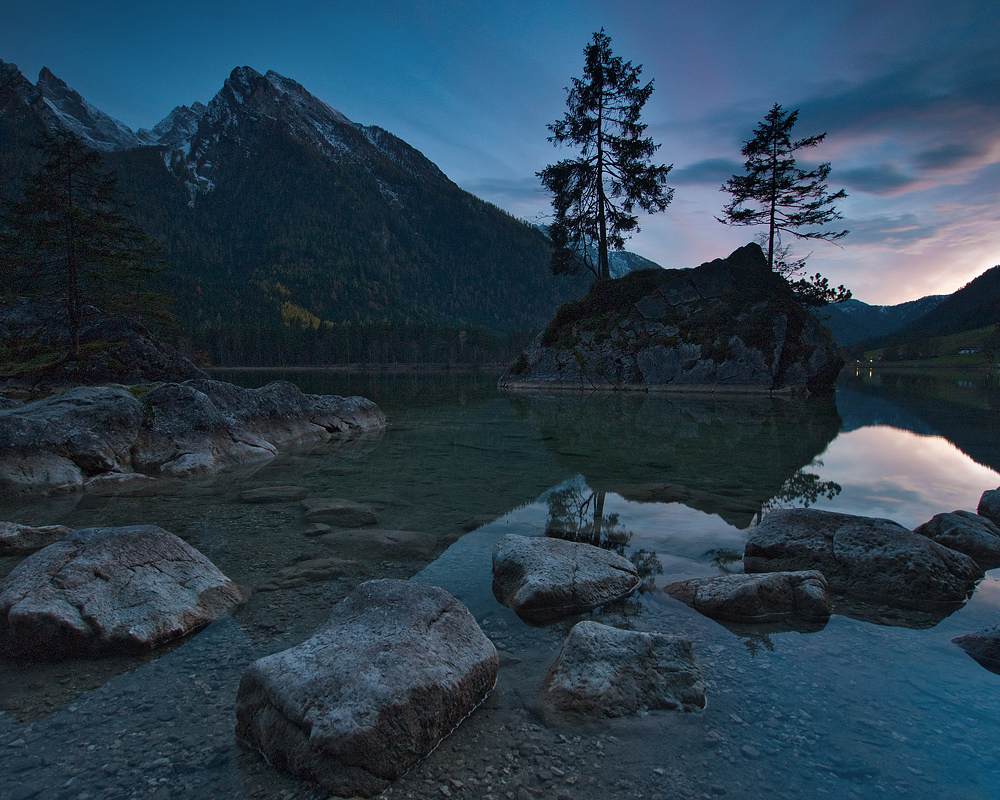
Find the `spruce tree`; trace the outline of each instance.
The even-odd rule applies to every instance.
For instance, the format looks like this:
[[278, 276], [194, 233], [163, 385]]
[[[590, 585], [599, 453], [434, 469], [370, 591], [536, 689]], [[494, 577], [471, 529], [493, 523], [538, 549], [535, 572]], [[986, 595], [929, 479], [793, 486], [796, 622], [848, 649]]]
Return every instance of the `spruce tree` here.
[[825, 139], [825, 133], [795, 141], [791, 140], [791, 131], [797, 120], [798, 111], [784, 112], [776, 102], [763, 122], [759, 123], [752, 138], [744, 144], [741, 153], [745, 158], [746, 175], [733, 175], [720, 189], [732, 194], [732, 201], [723, 209], [724, 217], [717, 220], [729, 225], [745, 226], [768, 225], [768, 264], [773, 269], [782, 231], [803, 239], [819, 239], [834, 241], [846, 235], [848, 231], [821, 231], [814, 228], [842, 218], [833, 203], [847, 196], [843, 188], [832, 195], [828, 193], [826, 183], [832, 166], [827, 161], [809, 172], [796, 167], [794, 153], [800, 149], [815, 147]]
[[4, 201], [6, 215], [2, 239], [3, 258], [11, 269], [12, 282], [4, 290], [33, 298], [42, 317], [49, 321], [65, 323], [69, 330], [69, 360], [78, 359], [80, 332], [87, 307], [94, 306], [106, 314], [121, 315], [145, 313], [158, 318], [165, 314], [166, 298], [147, 288], [146, 281], [160, 270], [149, 262], [161, 248], [122, 213], [123, 205], [119, 199], [116, 177], [105, 168], [101, 154], [85, 146], [78, 136], [68, 131], [44, 136], [40, 148], [43, 160], [39, 168], [26, 177], [21, 201]]
[[577, 272], [581, 266], [591, 270], [598, 279], [610, 279], [608, 249], [622, 250], [626, 234], [639, 231], [635, 207], [650, 213], [665, 210], [674, 192], [665, 185], [671, 166], [653, 165], [650, 160], [659, 146], [643, 134], [647, 126], [640, 121], [641, 110], [653, 91], [652, 81], [640, 86], [641, 65], [635, 66], [612, 54], [610, 37], [602, 29], [585, 48], [584, 78], [573, 78], [567, 99], [568, 110], [562, 119], [548, 126], [554, 145], [570, 144], [580, 150], [579, 158], [562, 160], [537, 173], [545, 187], [553, 194], [554, 221], [548, 229], [553, 248], [552, 271], [557, 274]]

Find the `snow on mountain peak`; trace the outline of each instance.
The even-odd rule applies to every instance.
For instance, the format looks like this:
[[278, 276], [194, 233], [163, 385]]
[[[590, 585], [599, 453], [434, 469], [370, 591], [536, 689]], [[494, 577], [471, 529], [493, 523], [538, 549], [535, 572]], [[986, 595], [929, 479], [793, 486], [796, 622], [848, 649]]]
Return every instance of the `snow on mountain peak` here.
[[107, 151], [137, 147], [147, 143], [140, 138], [126, 125], [101, 111], [82, 98], [80, 94], [73, 90], [47, 68], [43, 67], [36, 85], [57, 126], [73, 132], [95, 149]]

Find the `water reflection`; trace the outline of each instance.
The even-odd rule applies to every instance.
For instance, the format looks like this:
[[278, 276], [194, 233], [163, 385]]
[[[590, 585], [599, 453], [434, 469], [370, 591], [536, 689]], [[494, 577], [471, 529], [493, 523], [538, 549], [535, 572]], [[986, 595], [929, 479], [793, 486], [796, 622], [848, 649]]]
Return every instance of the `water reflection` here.
[[659, 395], [600, 393], [564, 396], [519, 395], [509, 398], [514, 412], [529, 422], [558, 465], [573, 473], [580, 473], [594, 491], [614, 492], [628, 499], [644, 502], [679, 503], [720, 517], [734, 527], [745, 529], [766, 509], [779, 502], [791, 502], [797, 498], [815, 501], [821, 494], [836, 494], [835, 481], [823, 481], [806, 471], [836, 436], [842, 424], [833, 399], [781, 400], [762, 398], [663, 397]]

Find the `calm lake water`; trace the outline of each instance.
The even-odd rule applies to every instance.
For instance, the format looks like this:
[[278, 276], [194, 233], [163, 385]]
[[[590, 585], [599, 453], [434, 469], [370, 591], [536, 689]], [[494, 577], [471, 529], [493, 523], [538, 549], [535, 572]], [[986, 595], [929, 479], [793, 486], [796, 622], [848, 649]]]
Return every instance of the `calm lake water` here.
[[[46, 666], [0, 661], [0, 798], [194, 797], [219, 798], [313, 798], [311, 789], [235, 746], [233, 705], [240, 675], [251, 661], [304, 640], [355, 584], [378, 576], [408, 578], [442, 586], [467, 604], [502, 655], [496, 691], [453, 735], [384, 794], [394, 798], [775, 798], [896, 796], [963, 800], [1000, 797], [1000, 676], [981, 667], [949, 640], [1000, 622], [1000, 570], [987, 575], [967, 605], [944, 619], [908, 619], [883, 608], [853, 609], [813, 632], [718, 624], [658, 590], [671, 581], [741, 570], [742, 546], [761, 516], [773, 508], [803, 505], [892, 519], [912, 528], [940, 512], [975, 508], [983, 490], [1000, 487], [1000, 391], [991, 379], [845, 373], [835, 400], [671, 398], [636, 395], [500, 396], [491, 377], [366, 377], [312, 371], [282, 374], [221, 372], [216, 377], [251, 387], [282, 377], [311, 392], [367, 395], [385, 409], [390, 424], [382, 436], [287, 453], [269, 463], [227, 472], [208, 482], [168, 485], [149, 495], [72, 496], [0, 508], [0, 519], [74, 527], [150, 523], [172, 530], [206, 554], [230, 577], [257, 590], [246, 608], [148, 659], [102, 659]], [[706, 710], [690, 714], [658, 712], [632, 719], [600, 721], [545, 716], [535, 702], [544, 676], [576, 618], [538, 627], [525, 624], [492, 597], [490, 553], [506, 532], [539, 537], [552, 527], [586, 532], [599, 502], [603, 507], [603, 544], [640, 559], [650, 569], [642, 594], [589, 616], [619, 627], [684, 635], [691, 639], [708, 687]], [[350, 549], [310, 536], [299, 503], [250, 505], [237, 498], [248, 487], [289, 484], [306, 487], [312, 497], [344, 497], [371, 505], [385, 529], [425, 532], [433, 549]], [[355, 561], [348, 571], [332, 567], [331, 557]], [[0, 577], [17, 563], [0, 559]]]

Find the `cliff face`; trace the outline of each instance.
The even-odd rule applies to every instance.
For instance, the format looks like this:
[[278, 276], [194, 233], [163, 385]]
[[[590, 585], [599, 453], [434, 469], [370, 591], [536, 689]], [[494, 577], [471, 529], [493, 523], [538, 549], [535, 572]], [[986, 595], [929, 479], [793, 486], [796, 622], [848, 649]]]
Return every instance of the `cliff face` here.
[[796, 300], [787, 282], [768, 269], [761, 247], [750, 243], [728, 256], [691, 269], [647, 270], [594, 286], [585, 298], [560, 308], [555, 319], [500, 380], [501, 388], [515, 390], [604, 389], [752, 393], [776, 392], [830, 394], [843, 361], [830, 335]]

